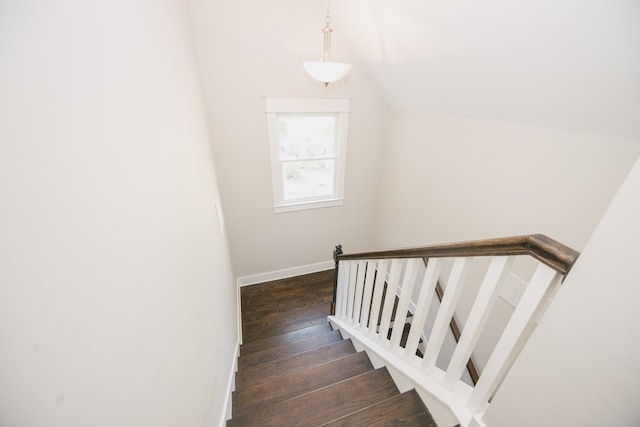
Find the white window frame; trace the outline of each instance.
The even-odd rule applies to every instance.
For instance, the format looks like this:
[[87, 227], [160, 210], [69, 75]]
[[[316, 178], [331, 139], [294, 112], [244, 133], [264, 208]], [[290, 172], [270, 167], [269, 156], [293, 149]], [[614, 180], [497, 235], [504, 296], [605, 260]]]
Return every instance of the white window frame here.
[[[270, 145], [271, 164], [274, 204], [273, 208], [275, 213], [343, 205], [344, 197], [344, 182], [346, 163], [348, 123], [350, 108], [350, 97], [298, 97], [266, 96], [266, 111]], [[283, 192], [282, 169], [282, 162], [280, 158], [278, 123], [278, 114], [295, 114], [298, 113], [336, 114], [336, 129], [335, 133], [336, 141], [334, 180], [334, 191], [332, 195], [285, 201]]]

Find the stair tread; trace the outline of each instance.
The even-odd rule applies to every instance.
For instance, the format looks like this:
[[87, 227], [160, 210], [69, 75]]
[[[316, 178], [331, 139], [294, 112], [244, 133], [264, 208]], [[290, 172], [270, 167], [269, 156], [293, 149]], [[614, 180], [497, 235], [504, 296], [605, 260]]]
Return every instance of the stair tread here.
[[339, 331], [333, 331], [319, 335], [302, 339], [294, 342], [282, 344], [246, 355], [238, 357], [238, 366], [240, 370], [251, 366], [256, 366], [280, 358], [300, 353], [323, 346], [330, 343], [340, 341], [343, 339]]
[[326, 322], [321, 324], [305, 328], [294, 330], [294, 331], [254, 341], [241, 345], [240, 350], [240, 355], [246, 355], [272, 347], [292, 342], [298, 341], [302, 339], [327, 333], [332, 331], [330, 324]]
[[283, 373], [294, 373], [327, 362], [336, 358], [342, 357], [356, 352], [351, 340], [342, 340], [301, 353], [286, 357], [281, 358], [252, 367], [247, 367], [242, 369], [237, 372], [235, 380], [236, 388], [240, 388], [255, 382], [264, 381], [282, 374]]
[[295, 373], [279, 376], [263, 382], [251, 384], [234, 392], [232, 405], [235, 416], [239, 416], [260, 406], [268, 405], [310, 392], [361, 374], [374, 369], [365, 352], [358, 352]]
[[438, 427], [416, 391], [414, 389], [409, 391], [389, 398], [369, 407], [324, 424], [323, 427], [358, 427], [362, 426], [373, 427], [393, 426], [416, 427]]
[[228, 427], [239, 426], [294, 426], [306, 427], [325, 423], [370, 406], [399, 393], [386, 368], [380, 368], [308, 393], [249, 412], [239, 417], [231, 419], [227, 423]]

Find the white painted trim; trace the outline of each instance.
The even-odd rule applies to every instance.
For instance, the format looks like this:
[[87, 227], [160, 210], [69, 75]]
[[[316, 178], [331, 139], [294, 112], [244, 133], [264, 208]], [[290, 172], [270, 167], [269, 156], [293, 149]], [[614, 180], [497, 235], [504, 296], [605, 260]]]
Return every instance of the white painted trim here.
[[326, 112], [330, 113], [337, 112], [350, 112], [350, 103], [351, 97], [312, 97], [290, 96], [265, 96], [267, 113], [290, 112], [300, 112], [321, 113]]
[[327, 199], [287, 204], [278, 205], [273, 207], [274, 213], [281, 213], [286, 212], [321, 208], [328, 207], [339, 206], [343, 204], [344, 198], [333, 198], [331, 199]]
[[238, 285], [236, 288], [237, 316], [237, 324], [236, 324], [238, 340], [239, 345], [243, 344], [242, 321], [241, 297], [240, 287]]
[[[265, 97], [266, 105], [266, 113], [270, 150], [271, 167], [274, 207], [274, 213], [277, 213], [343, 205], [346, 163], [350, 97]], [[281, 159], [278, 119], [280, 114], [307, 114], [324, 115], [328, 114], [335, 117], [335, 154], [329, 158], [334, 161], [334, 188], [330, 194], [320, 196], [304, 197], [291, 200], [285, 200], [284, 195], [282, 176], [283, 159]], [[301, 158], [296, 160], [301, 161], [306, 159]], [[305, 160], [313, 160], [316, 158], [309, 158]]]
[[483, 418], [485, 412], [481, 412], [483, 413], [478, 414], [473, 417], [472, 418], [469, 424], [469, 427], [488, 427], [486, 423], [484, 423]]
[[327, 261], [318, 263], [295, 267], [269, 272], [267, 272], [249, 276], [237, 277], [237, 283], [238, 287], [246, 286], [291, 277], [323, 271], [333, 269], [335, 266], [334, 261]]
[[239, 344], [236, 344], [235, 355], [234, 353], [233, 362], [231, 365], [231, 369], [228, 377], [227, 388], [227, 393], [223, 405], [226, 409], [221, 415], [218, 425], [221, 427], [225, 427], [227, 420], [231, 419], [232, 415], [232, 393], [235, 389], [235, 374], [237, 371], [237, 362], [239, 355]]
[[460, 383], [456, 390], [452, 391], [444, 389], [441, 384], [445, 372], [436, 367], [431, 374], [427, 375], [421, 368], [408, 362], [400, 356], [394, 353], [388, 348], [383, 347], [360, 331], [354, 328], [345, 321], [335, 316], [329, 316], [328, 319], [334, 329], [338, 329], [345, 339], [351, 339], [356, 349], [365, 351], [372, 361], [376, 358], [382, 359], [387, 368], [391, 367], [399, 374], [404, 375], [406, 380], [410, 381], [418, 390], [428, 394], [451, 412], [451, 416], [458, 420], [462, 427], [468, 427], [472, 417], [464, 404], [468, 399], [473, 389], [466, 384]]

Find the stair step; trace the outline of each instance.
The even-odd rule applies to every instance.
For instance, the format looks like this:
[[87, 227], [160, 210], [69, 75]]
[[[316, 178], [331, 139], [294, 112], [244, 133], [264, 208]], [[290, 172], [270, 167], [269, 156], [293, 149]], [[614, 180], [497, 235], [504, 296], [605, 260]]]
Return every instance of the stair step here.
[[328, 300], [301, 307], [282, 308], [278, 311], [268, 311], [253, 313], [243, 318], [243, 338], [245, 342], [249, 342], [280, 334], [286, 333], [303, 328], [320, 324], [326, 323], [326, 319], [330, 312], [330, 300]]
[[296, 354], [305, 352], [312, 349], [318, 348], [333, 342], [341, 341], [342, 337], [339, 331], [333, 331], [331, 332], [289, 343], [279, 345], [243, 356], [238, 357], [238, 364], [239, 370], [244, 369], [248, 367], [255, 366], [280, 358]]
[[398, 394], [398, 390], [388, 372], [385, 368], [380, 368], [303, 395], [273, 404], [232, 419], [227, 422], [227, 427], [240, 426], [258, 426], [265, 427], [272, 426], [305, 427], [323, 424], [370, 406]]
[[241, 345], [240, 350], [240, 355], [245, 355], [279, 345], [297, 341], [303, 339], [328, 333], [332, 331], [330, 324], [325, 322], [325, 323], [314, 326], [296, 330], [291, 332], [266, 338], [254, 341]]
[[235, 380], [235, 384], [237, 389], [247, 386], [255, 382], [263, 381], [284, 374], [290, 374], [307, 369], [316, 365], [322, 364], [334, 359], [348, 355], [356, 352], [351, 340], [342, 340], [318, 348], [294, 355], [278, 359], [252, 367], [248, 367], [238, 371]]
[[239, 389], [233, 393], [233, 401], [232, 405], [234, 416], [239, 416], [260, 406], [270, 405], [306, 393], [316, 390], [372, 370], [373, 366], [364, 352], [359, 352], [319, 365], [292, 374], [280, 376]]
[[322, 425], [325, 427], [359, 427], [363, 426], [372, 427], [394, 426], [415, 427], [437, 427], [437, 425], [428, 411], [415, 389], [392, 397], [369, 407], [345, 416], [338, 419]]

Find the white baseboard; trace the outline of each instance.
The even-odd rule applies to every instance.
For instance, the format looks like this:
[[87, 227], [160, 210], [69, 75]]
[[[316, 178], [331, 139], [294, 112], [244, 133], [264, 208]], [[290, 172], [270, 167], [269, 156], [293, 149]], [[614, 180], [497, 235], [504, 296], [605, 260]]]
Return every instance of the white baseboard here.
[[223, 406], [227, 409], [221, 414], [221, 418], [219, 423], [219, 427], [225, 427], [227, 420], [231, 419], [232, 415], [232, 392], [235, 391], [235, 375], [237, 371], [237, 363], [239, 355], [239, 345], [236, 345], [236, 348], [228, 378], [227, 387], [227, 392]]
[[240, 287], [238, 286], [237, 285], [236, 289], [237, 317], [237, 325], [238, 344], [241, 345], [243, 344], [242, 317], [241, 302], [241, 296]]
[[318, 263], [295, 267], [248, 276], [240, 277], [237, 278], [237, 286], [241, 287], [291, 277], [333, 269], [335, 265], [334, 261], [327, 261]]

